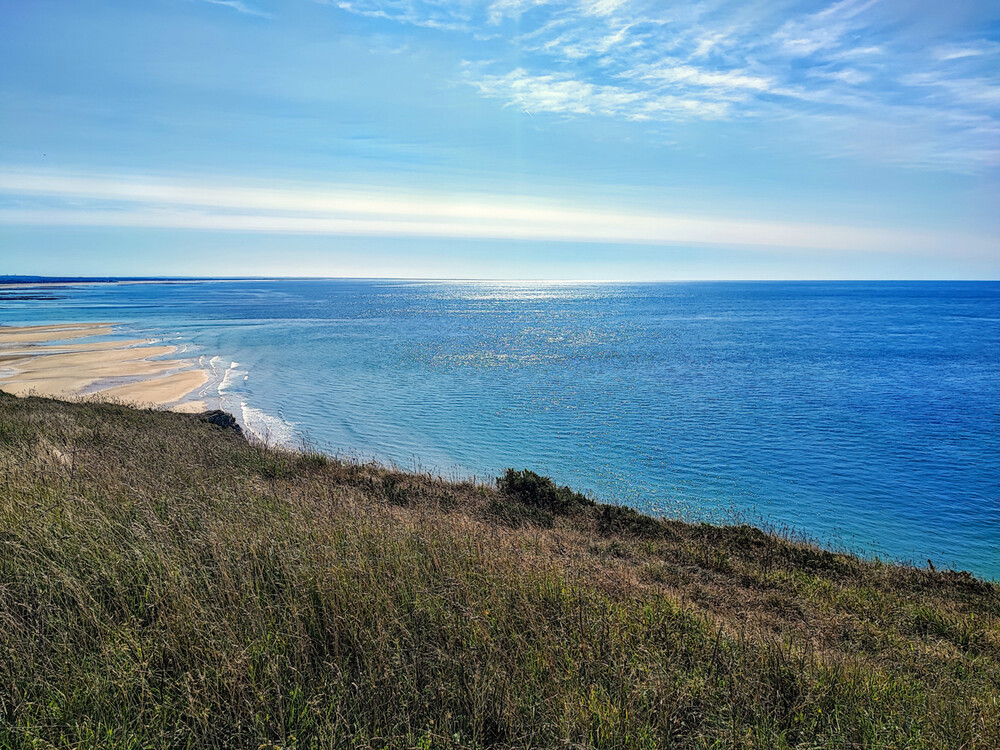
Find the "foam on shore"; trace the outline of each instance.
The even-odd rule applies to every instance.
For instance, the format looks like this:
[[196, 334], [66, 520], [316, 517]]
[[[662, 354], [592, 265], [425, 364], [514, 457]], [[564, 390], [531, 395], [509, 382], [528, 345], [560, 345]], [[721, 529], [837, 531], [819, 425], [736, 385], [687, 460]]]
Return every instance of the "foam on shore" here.
[[287, 447], [295, 447], [297, 432], [294, 424], [289, 422], [278, 416], [274, 416], [241, 401], [237, 417], [246, 432], [258, 440], [266, 444]]
[[266, 444], [294, 448], [299, 435], [296, 425], [278, 416], [266, 412], [249, 404], [243, 397], [240, 385], [249, 379], [249, 371], [242, 366], [240, 362], [230, 360], [228, 366], [223, 366], [226, 360], [218, 356], [214, 356], [207, 362], [217, 384], [217, 390], [220, 407], [229, 413], [233, 414], [247, 435]]

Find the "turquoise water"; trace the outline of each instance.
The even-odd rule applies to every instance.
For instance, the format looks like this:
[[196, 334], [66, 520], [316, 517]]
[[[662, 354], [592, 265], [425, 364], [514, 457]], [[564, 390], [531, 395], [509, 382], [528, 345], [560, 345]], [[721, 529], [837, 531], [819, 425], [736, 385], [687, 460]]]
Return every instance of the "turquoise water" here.
[[740, 517], [793, 529], [820, 541], [878, 556], [970, 570], [1000, 580], [1000, 282], [579, 284], [260, 280], [256, 281], [65, 286], [47, 289], [44, 299], [0, 299], [0, 323], [101, 320], [121, 322], [116, 336], [153, 335], [180, 343], [216, 373], [207, 395], [270, 440], [295, 444], [305, 440], [328, 451], [454, 476], [491, 477], [507, 466], [531, 467], [595, 496], [671, 516], [724, 520]]

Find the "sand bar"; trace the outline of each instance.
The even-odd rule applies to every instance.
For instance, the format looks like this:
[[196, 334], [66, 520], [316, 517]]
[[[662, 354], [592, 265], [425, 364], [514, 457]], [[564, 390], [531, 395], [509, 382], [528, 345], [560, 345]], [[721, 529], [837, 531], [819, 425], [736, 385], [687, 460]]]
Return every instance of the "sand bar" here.
[[171, 407], [171, 410], [180, 413], [190, 413], [195, 414], [207, 411], [209, 407], [205, 401], [186, 401]]
[[97, 335], [105, 335], [111, 332], [111, 324], [89, 324], [84, 326], [69, 324], [64, 324], [48, 326], [0, 327], [0, 343], [12, 344], [17, 343], [31, 343], [55, 340], [82, 338]]
[[112, 324], [65, 324], [41, 326], [0, 326], [0, 389], [18, 395], [34, 394], [59, 398], [89, 396], [100, 399], [113, 399], [145, 406], [167, 407], [188, 412], [203, 411], [206, 403], [193, 399], [195, 392], [210, 380], [208, 373], [189, 360], [161, 358], [178, 351], [173, 345], [153, 345], [152, 340], [80, 341], [85, 338], [112, 334]]
[[[73, 341], [63, 345], [55, 344], [30, 344], [9, 349], [0, 346], [0, 356], [6, 357], [18, 355], [32, 355], [66, 353], [108, 348], [112, 345], [118, 348], [147, 344], [150, 340], [144, 339], [134, 339], [113, 342], [92, 342], [86, 343], [77, 341]], [[5, 330], [0, 326], [0, 332]]]
[[99, 391], [100, 396], [129, 402], [159, 405], [177, 402], [206, 383], [210, 377], [204, 370], [186, 370], [161, 377]]

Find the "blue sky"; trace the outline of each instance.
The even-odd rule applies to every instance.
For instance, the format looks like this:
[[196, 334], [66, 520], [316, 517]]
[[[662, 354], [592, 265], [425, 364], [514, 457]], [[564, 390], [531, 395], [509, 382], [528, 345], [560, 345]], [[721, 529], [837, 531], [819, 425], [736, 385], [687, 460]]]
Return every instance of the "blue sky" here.
[[641, 0], [143, 0], [100, 1], [6, 0], [0, 51], [0, 274], [271, 275], [604, 279], [878, 278], [1000, 278], [1000, 5], [994, 1], [844, 0], [837, 2], [645, 2]]

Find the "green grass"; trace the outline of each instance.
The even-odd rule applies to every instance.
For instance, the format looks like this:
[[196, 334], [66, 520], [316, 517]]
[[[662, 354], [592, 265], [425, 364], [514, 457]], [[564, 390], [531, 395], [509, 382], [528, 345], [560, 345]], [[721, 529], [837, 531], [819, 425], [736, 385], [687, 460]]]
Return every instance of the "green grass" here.
[[746, 527], [718, 527], [661, 521], [591, 501], [531, 473], [513, 472], [491, 488], [247, 444], [239, 435], [186, 415], [0, 395], [0, 748], [344, 748], [559, 747], [604, 748], [1000, 748], [1000, 591], [966, 574], [899, 567], [832, 553]]

